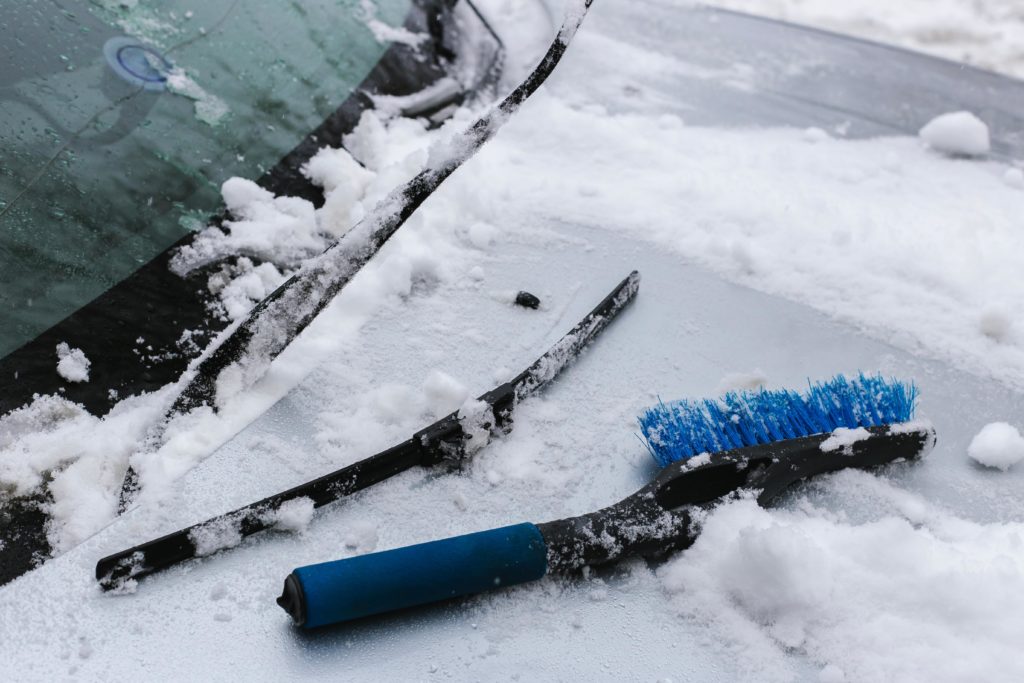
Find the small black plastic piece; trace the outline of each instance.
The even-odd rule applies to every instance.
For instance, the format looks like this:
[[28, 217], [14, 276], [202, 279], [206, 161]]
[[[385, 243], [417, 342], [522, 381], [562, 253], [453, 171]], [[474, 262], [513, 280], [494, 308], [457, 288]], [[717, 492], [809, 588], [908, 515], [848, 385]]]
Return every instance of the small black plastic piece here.
[[304, 592], [301, 583], [294, 574], [289, 574], [284, 581], [283, 593], [276, 601], [293, 619], [296, 625], [301, 626], [306, 622], [306, 602]]
[[519, 291], [516, 296], [515, 302], [514, 303], [519, 306], [536, 310], [540, 304], [540, 299], [532, 293], [525, 291]]

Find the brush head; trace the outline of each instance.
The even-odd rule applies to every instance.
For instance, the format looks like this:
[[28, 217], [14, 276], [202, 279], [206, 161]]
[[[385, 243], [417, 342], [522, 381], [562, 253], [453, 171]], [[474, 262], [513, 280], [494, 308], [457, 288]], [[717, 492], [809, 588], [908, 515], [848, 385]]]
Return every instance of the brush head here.
[[906, 422], [912, 420], [918, 391], [913, 384], [883, 377], [859, 375], [851, 380], [840, 374], [828, 381], [811, 384], [803, 394], [791, 390], [731, 392], [716, 400], [660, 402], [638, 417], [645, 443], [657, 462], [662, 466], [703, 453], [712, 453], [829, 432], [839, 428], [871, 427]]

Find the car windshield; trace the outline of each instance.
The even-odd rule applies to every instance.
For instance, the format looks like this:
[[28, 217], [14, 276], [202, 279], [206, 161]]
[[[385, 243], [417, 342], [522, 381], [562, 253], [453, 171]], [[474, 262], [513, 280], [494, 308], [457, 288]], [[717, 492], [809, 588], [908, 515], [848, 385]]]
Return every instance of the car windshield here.
[[4, 10], [5, 33], [13, 38], [0, 45], [0, 305], [5, 313], [0, 330], [0, 358], [7, 355], [103, 293], [190, 232], [199, 229], [220, 202], [219, 185], [230, 176], [256, 177], [266, 171], [351, 95], [388, 47], [381, 27], [400, 26], [411, 4], [408, 0], [311, 0], [265, 3], [254, 0], [160, 1], [120, 2], [97, 0], [93, 2], [11, 3]]

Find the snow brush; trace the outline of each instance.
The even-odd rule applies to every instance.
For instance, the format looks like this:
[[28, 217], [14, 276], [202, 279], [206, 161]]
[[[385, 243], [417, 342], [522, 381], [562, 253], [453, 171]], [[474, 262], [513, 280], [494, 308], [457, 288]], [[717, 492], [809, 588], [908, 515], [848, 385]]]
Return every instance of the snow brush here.
[[317, 508], [361, 490], [415, 466], [459, 466], [488, 442], [493, 435], [511, 431], [513, 412], [518, 403], [552, 383], [618, 315], [636, 297], [641, 276], [634, 270], [565, 335], [531, 365], [513, 378], [479, 397], [472, 408], [455, 411], [421, 430], [400, 444], [341, 469], [232, 511], [105, 557], [97, 563], [95, 574], [102, 587], [108, 590], [185, 561], [236, 545], [244, 538], [275, 526], [282, 506], [306, 498]]
[[655, 556], [687, 547], [694, 542], [705, 507], [722, 497], [752, 490], [761, 505], [770, 505], [789, 485], [812, 476], [849, 467], [865, 468], [918, 457], [935, 442], [934, 431], [928, 423], [912, 420], [917, 393], [914, 385], [862, 374], [853, 380], [841, 376], [812, 386], [803, 394], [785, 390], [730, 393], [719, 400], [681, 401], [654, 406], [639, 418], [645, 441], [663, 471], [648, 485], [616, 504], [593, 513], [540, 524], [524, 523], [407, 547], [297, 568], [285, 580], [283, 594], [277, 601], [301, 627], [312, 628], [536, 580], [550, 573], [566, 573], [636, 555]]

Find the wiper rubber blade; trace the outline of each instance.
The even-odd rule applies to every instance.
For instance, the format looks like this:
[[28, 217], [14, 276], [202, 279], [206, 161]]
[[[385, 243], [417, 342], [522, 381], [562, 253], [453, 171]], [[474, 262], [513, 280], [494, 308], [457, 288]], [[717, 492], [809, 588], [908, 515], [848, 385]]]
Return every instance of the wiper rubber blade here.
[[634, 270], [584, 318], [522, 373], [477, 398], [487, 407], [472, 416], [472, 427], [483, 428], [484, 440], [473, 439], [471, 450], [466, 447], [471, 435], [464, 427], [466, 417], [455, 411], [416, 433], [404, 442], [351, 465], [248, 505], [101, 559], [96, 565], [96, 578], [104, 589], [111, 589], [203, 554], [204, 539], [217, 538], [230, 539], [224, 547], [236, 546], [242, 539], [274, 526], [281, 506], [291, 501], [308, 497], [317, 508], [371, 486], [415, 466], [433, 466], [445, 463], [459, 465], [496, 435], [512, 429], [512, 413], [519, 402], [551, 383], [614, 318], [634, 299], [639, 287], [640, 274]]

